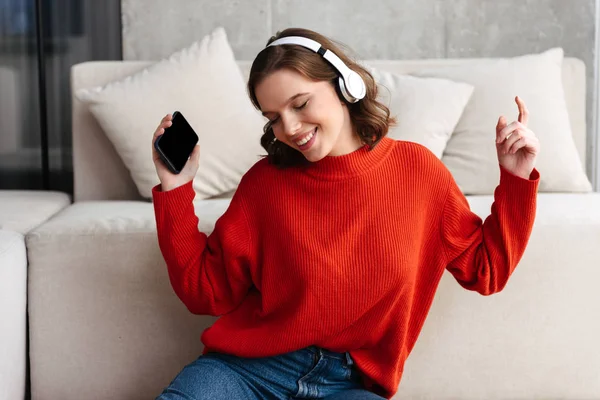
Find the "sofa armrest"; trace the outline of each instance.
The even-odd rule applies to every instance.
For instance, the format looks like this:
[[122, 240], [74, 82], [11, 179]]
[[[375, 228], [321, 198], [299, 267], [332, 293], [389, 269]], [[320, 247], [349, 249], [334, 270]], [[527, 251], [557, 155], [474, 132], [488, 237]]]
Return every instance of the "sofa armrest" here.
[[0, 361], [0, 399], [24, 399], [26, 391], [26, 362], [27, 358], [26, 345], [27, 332], [26, 328], [27, 310], [26, 298], [27, 294], [27, 258], [24, 237], [20, 233], [0, 229], [0, 319], [2, 324], [0, 331], [0, 353], [3, 357]]
[[26, 236], [29, 258], [29, 295], [31, 382], [33, 398], [64, 399], [98, 398], [154, 398], [183, 367], [200, 355], [203, 349], [199, 334], [214, 322], [214, 317], [192, 316], [171, 289], [166, 266], [158, 247], [152, 203], [132, 201], [77, 202]]

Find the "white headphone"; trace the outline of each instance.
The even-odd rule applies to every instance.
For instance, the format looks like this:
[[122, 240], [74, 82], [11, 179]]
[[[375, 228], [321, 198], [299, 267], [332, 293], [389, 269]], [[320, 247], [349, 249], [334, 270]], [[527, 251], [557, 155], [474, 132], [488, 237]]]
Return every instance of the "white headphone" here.
[[299, 45], [309, 49], [321, 55], [326, 60], [339, 72], [340, 76], [338, 82], [338, 86], [343, 97], [350, 103], [355, 103], [364, 98], [366, 93], [366, 87], [364, 82], [360, 75], [346, 66], [340, 58], [331, 51], [322, 47], [320, 43], [308, 38], [297, 36], [288, 36], [276, 40], [268, 45], [267, 47], [279, 45], [290, 44]]

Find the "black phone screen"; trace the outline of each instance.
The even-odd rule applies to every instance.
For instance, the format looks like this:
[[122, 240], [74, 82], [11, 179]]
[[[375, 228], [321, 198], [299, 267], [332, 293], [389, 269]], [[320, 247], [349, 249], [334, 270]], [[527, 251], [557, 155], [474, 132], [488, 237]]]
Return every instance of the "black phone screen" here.
[[165, 129], [164, 133], [158, 140], [157, 146], [163, 154], [177, 171], [178, 173], [185, 165], [198, 140], [198, 136], [180, 112], [173, 113], [172, 125]]

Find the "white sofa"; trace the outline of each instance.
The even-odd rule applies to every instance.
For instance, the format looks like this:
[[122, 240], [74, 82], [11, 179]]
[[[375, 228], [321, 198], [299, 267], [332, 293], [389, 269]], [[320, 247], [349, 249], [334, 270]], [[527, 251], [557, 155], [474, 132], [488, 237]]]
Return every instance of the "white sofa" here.
[[[214, 317], [192, 316], [171, 290], [165, 265], [157, 244], [152, 204], [140, 198], [125, 166], [89, 111], [73, 95], [73, 134], [76, 202], [26, 236], [29, 261], [29, 287], [31, 390], [33, 399], [147, 399], [157, 395], [178, 371], [202, 352], [200, 333], [214, 322]], [[445, 274], [420, 338], [406, 365], [405, 374], [395, 399], [600, 399], [600, 296], [595, 288], [600, 278], [600, 193], [578, 194], [540, 193], [537, 219], [527, 251], [504, 292], [486, 298], [462, 289], [449, 274]], [[582, 159], [585, 163], [585, 71], [582, 61], [569, 58], [564, 61], [563, 78], [575, 140]], [[127, 76], [147, 66], [149, 62], [115, 62], [88, 62], [72, 67], [72, 90], [100, 85]], [[228, 197], [195, 202], [201, 230], [209, 233], [229, 202]], [[459, 60], [374, 61], [369, 64], [394, 72], [405, 73], [427, 66], [445, 65]], [[483, 218], [489, 214], [492, 196], [468, 196], [472, 209]], [[241, 69], [247, 73], [249, 62], [239, 62]]]

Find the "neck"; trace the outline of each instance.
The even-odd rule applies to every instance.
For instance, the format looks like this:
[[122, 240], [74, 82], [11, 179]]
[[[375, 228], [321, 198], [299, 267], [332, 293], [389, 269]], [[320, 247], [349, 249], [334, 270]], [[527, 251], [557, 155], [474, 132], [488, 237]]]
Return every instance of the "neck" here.
[[361, 148], [365, 144], [355, 129], [350, 118], [348, 108], [344, 106], [344, 123], [336, 145], [328, 155], [329, 156], [341, 156], [349, 154]]

